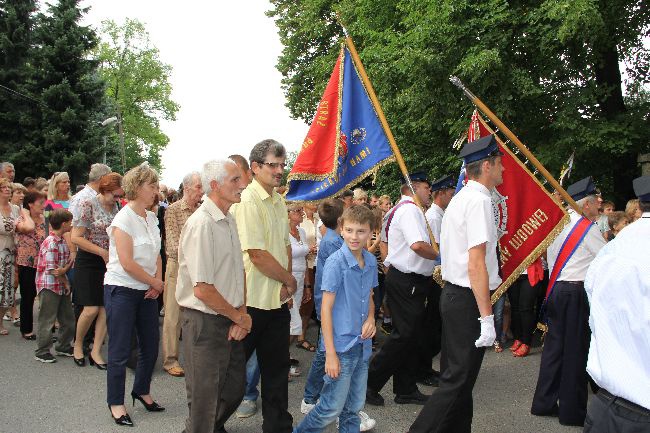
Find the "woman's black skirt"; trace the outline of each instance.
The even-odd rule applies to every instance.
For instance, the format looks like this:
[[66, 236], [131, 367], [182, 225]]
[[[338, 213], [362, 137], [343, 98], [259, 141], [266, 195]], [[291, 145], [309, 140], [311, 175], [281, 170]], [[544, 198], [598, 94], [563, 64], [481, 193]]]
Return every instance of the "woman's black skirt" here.
[[74, 267], [73, 296], [73, 304], [81, 306], [104, 306], [104, 276], [106, 272], [106, 264], [101, 256], [78, 249]]

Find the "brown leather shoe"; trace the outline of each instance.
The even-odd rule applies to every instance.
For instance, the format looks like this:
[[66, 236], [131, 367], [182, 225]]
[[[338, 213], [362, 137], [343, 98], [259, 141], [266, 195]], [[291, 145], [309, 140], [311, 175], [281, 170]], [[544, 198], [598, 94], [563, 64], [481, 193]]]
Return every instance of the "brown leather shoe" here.
[[185, 375], [183, 368], [179, 366], [175, 367], [173, 367], [167, 370], [166, 370], [169, 375], [176, 377], [184, 377]]

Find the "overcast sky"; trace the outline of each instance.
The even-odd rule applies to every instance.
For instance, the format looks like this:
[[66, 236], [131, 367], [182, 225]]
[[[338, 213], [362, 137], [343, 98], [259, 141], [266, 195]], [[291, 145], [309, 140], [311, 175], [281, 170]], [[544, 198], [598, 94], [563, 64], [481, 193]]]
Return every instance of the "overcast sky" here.
[[175, 122], [163, 122], [162, 128], [171, 140], [163, 154], [163, 166], [162, 181], [175, 188], [187, 172], [200, 169], [202, 164], [208, 160], [238, 153], [247, 158], [253, 145], [264, 138], [275, 138], [286, 146], [289, 151], [298, 150], [309, 128], [303, 121], [291, 119], [281, 87], [281, 74], [274, 68], [282, 49], [274, 22], [264, 14], [270, 7], [268, 0], [252, 0], [229, 2], [198, 0], [183, 3], [168, 1], [134, 0], [84, 0], [81, 5], [91, 7], [84, 21], [98, 29], [103, 19], [113, 19], [119, 24], [124, 23], [126, 17], [142, 21], [149, 33], [151, 42], [160, 50], [160, 59], [173, 67], [171, 82], [173, 86], [173, 98], [181, 107]]

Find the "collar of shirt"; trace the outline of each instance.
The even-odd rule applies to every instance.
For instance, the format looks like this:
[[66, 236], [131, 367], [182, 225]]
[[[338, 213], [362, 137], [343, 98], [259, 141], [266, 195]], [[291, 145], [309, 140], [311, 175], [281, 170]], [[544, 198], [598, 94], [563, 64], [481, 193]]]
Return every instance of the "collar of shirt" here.
[[343, 246], [341, 248], [342, 253], [344, 257], [349, 268], [355, 268], [359, 269], [363, 271], [368, 267], [367, 263], [368, 257], [366, 256], [371, 254], [364, 249], [362, 249], [362, 254], [364, 261], [364, 268], [360, 268], [358, 261], [350, 249], [348, 245], [344, 242]]
[[[201, 206], [210, 216], [216, 223], [223, 219], [227, 219], [227, 217], [215, 203], [208, 197]], [[230, 216], [230, 213], [227, 214]]]
[[645, 212], [643, 213], [641, 218], [650, 218], [650, 212]]
[[270, 195], [254, 177], [249, 187], [256, 192], [262, 201], [266, 200], [270, 197], [274, 204], [279, 200], [281, 200], [281, 196], [274, 189]]
[[[180, 203], [181, 208], [182, 209], [180, 210], [193, 212], [193, 208], [192, 210], [186, 200], [182, 199], [181, 200], [181, 205]], [[210, 198], [207, 199], [210, 201], [212, 201], [208, 199]]]
[[410, 201], [415, 202], [414, 198], [410, 196], [406, 195], [402, 195], [399, 201], [400, 202], [406, 201]]
[[478, 182], [473, 180], [469, 180], [466, 185], [466, 187], [468, 187], [473, 190], [480, 192], [489, 197], [491, 197], [491, 194], [487, 187], [486, 187], [482, 184]]
[[439, 206], [435, 203], [432, 203], [430, 209], [434, 210], [432, 211], [441, 216], [445, 215], [444, 214], [444, 210]]
[[326, 227], [326, 232], [324, 236], [322, 237], [322, 241], [330, 241], [340, 239], [342, 238], [340, 234], [333, 230]]

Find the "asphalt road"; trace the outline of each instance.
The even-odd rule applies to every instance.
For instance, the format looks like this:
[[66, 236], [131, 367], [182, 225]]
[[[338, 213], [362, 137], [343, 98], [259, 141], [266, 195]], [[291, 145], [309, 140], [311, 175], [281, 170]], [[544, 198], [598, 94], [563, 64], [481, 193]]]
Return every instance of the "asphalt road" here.
[[[116, 426], [111, 419], [105, 401], [105, 374], [96, 368], [88, 366], [81, 368], [75, 366], [70, 358], [60, 358], [56, 364], [43, 364], [33, 359], [35, 342], [21, 340], [19, 330], [4, 322], [10, 331], [10, 336], [0, 336], [0, 433], [83, 433], [126, 432], [128, 428]], [[473, 433], [578, 433], [583, 429], [560, 426], [556, 418], [534, 417], [529, 412], [541, 356], [541, 349], [536, 347], [526, 359], [513, 358], [507, 350], [500, 354], [489, 351], [486, 355], [474, 392], [474, 410]], [[179, 432], [183, 430], [187, 409], [184, 379], [170, 377], [162, 370], [160, 358], [153, 379], [151, 395], [168, 410], [161, 413], [148, 413], [138, 402], [134, 409], [128, 401], [127, 406], [139, 433]], [[387, 403], [384, 407], [366, 406], [366, 412], [378, 421], [375, 433], [404, 433], [421, 408], [413, 405], [398, 405], [393, 402], [390, 383], [381, 391]], [[289, 383], [289, 407], [296, 423], [304, 417], [299, 411], [305, 377], [311, 358], [308, 352], [292, 347], [292, 355], [300, 360], [304, 373]], [[242, 421], [234, 417], [225, 425], [229, 433], [249, 433], [261, 431], [261, 413]], [[128, 370], [126, 396], [130, 391], [134, 374]], [[421, 387], [421, 391], [429, 395], [434, 388]], [[332, 425], [326, 432], [337, 432]]]

